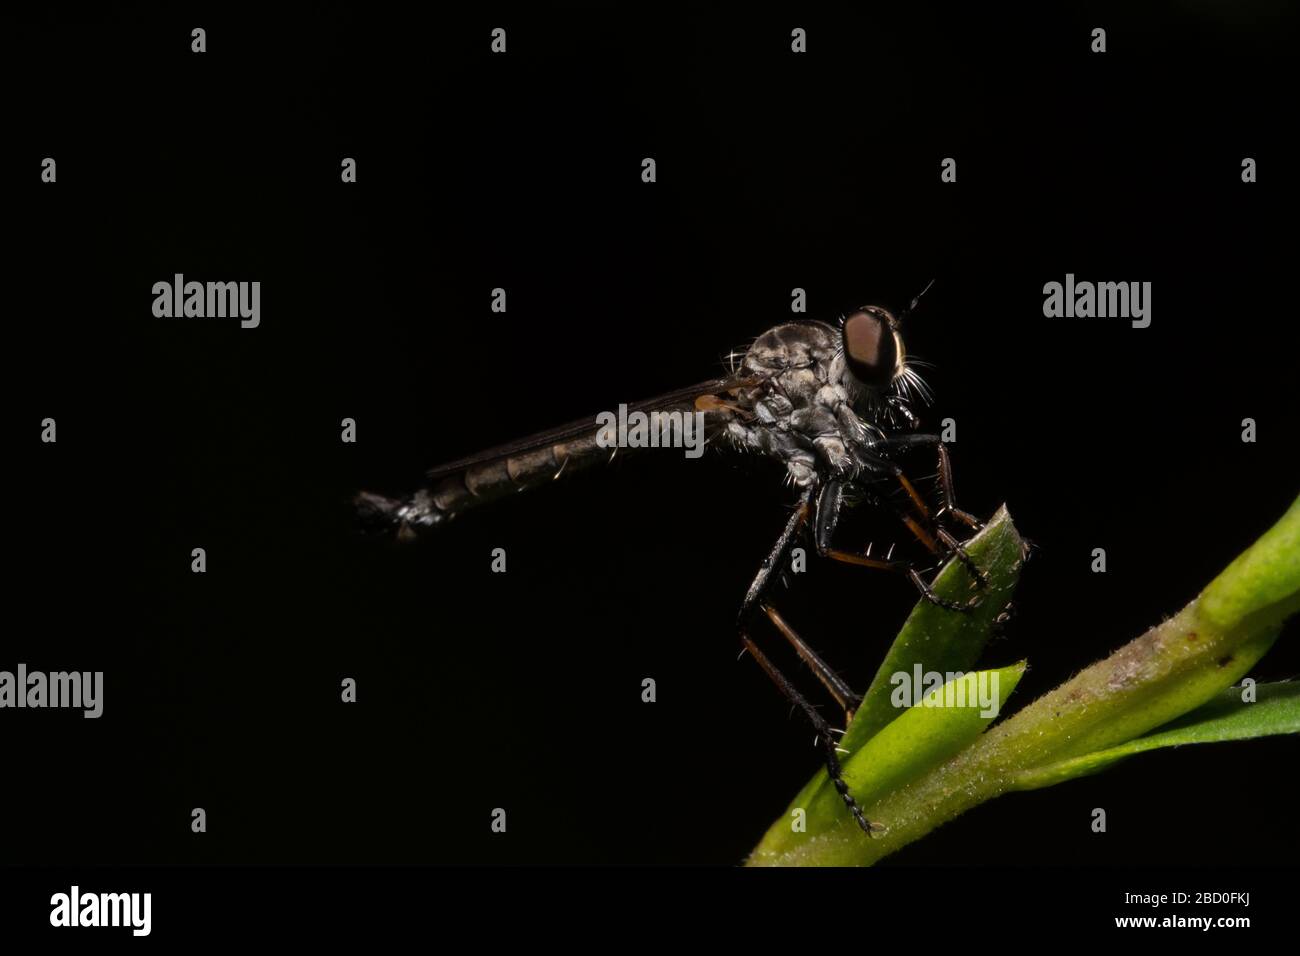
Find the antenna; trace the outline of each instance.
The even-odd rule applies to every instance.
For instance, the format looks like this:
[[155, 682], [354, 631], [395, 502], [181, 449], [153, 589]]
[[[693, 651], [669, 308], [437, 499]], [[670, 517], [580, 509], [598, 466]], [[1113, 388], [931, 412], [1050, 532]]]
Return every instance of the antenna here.
[[932, 278], [928, 284], [912, 299], [908, 306], [898, 318], [900, 323], [909, 316], [917, 307], [921, 299], [929, 290], [933, 285], [936, 280]]

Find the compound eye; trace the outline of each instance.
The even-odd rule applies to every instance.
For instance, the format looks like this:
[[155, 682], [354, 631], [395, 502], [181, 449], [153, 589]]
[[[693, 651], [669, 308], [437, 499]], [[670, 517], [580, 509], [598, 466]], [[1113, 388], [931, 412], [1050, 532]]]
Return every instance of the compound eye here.
[[896, 336], [885, 314], [870, 310], [862, 310], [854, 313], [845, 319], [842, 329], [844, 352], [849, 370], [858, 381], [866, 385], [880, 387], [888, 385], [894, 377], [899, 356]]

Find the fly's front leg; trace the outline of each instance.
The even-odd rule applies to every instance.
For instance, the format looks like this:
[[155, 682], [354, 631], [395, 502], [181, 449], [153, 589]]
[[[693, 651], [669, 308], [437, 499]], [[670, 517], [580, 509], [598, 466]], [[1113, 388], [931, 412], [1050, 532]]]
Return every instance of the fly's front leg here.
[[[957, 539], [941, 527], [935, 526], [935, 537], [931, 536], [913, 517], [899, 511], [899, 518], [930, 551], [941, 558], [955, 556], [967, 570], [979, 590], [986, 590], [988, 586], [987, 576], [973, 561]], [[966, 603], [954, 602], [938, 597], [916, 568], [909, 564], [906, 568], [907, 575], [925, 599], [939, 606], [955, 611], [970, 612], [980, 603], [978, 597]]]
[[[884, 445], [900, 448], [928, 446], [932, 445], [936, 448], [941, 506], [934, 515], [935, 519], [951, 516], [976, 531], [982, 530], [983, 525], [975, 516], [957, 507], [953, 481], [951, 460], [946, 445], [938, 435], [930, 434], [893, 435], [885, 439]], [[909, 492], [914, 501], [919, 498], [912, 488]]]
[[982, 590], [987, 587], [987, 578], [975, 564], [957, 539], [938, 523], [944, 512], [941, 508], [939, 512], [931, 513], [927, 504], [900, 467], [893, 475], [911, 499], [916, 512], [920, 515], [920, 521], [901, 512], [899, 514], [904, 523], [929, 551], [941, 557], [956, 556], [963, 564]]
[[941, 439], [937, 444], [938, 468], [941, 495], [943, 500], [942, 506], [935, 517], [950, 515], [959, 520], [975, 531], [982, 530], [983, 524], [973, 515], [957, 507], [952, 476], [952, 468], [946, 444]]
[[911, 561], [880, 559], [832, 548], [820, 552], [823, 557], [857, 566], [897, 572], [906, 576], [926, 601], [940, 607], [957, 612], [968, 613], [978, 606], [978, 600], [964, 603], [947, 600], [936, 594]]
[[[906, 575], [926, 601], [946, 609], [965, 613], [973, 609], [976, 603], [958, 603], [939, 597], [921, 575], [911, 561], [873, 558], [868, 554], [857, 554], [832, 547], [832, 538], [842, 503], [843, 485], [837, 478], [826, 484], [818, 501], [818, 513], [816, 527], [816, 546], [820, 556], [856, 566], [892, 571]], [[943, 553], [935, 539], [912, 516], [900, 513], [901, 520], [935, 553]], [[966, 555], [959, 543], [940, 528], [938, 538], [951, 548], [951, 552], [961, 557]], [[975, 568], [972, 572], [977, 582], [982, 580], [982, 574]]]
[[896, 508], [900, 519], [920, 542], [932, 553], [942, 558], [953, 556], [960, 560], [982, 590], [987, 589], [987, 577], [974, 563], [958, 540], [938, 522], [946, 513], [972, 520], [978, 528], [979, 522], [965, 512], [953, 509], [951, 493], [951, 470], [946, 451], [938, 435], [900, 435], [888, 438], [881, 444], [894, 447], [914, 447], [922, 445], [935, 444], [939, 450], [941, 495], [943, 502], [939, 511], [933, 513], [922, 496], [897, 463], [869, 452], [860, 452], [859, 457], [868, 468], [891, 475], [907, 494], [919, 519]]

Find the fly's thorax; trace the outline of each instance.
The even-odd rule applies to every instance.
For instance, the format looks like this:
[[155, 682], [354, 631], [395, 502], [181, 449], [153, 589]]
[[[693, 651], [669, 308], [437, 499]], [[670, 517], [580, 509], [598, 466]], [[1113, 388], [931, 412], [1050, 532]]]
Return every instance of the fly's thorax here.
[[779, 417], [788, 412], [789, 408], [777, 408], [783, 403], [798, 408], [813, 404], [822, 388], [832, 382], [831, 375], [838, 348], [838, 334], [834, 328], [822, 322], [793, 322], [774, 327], [758, 337], [748, 349], [742, 364], [742, 374], [758, 379], [758, 384], [747, 391], [746, 398], [752, 408], [767, 399], [768, 409]]
[[[757, 338], [747, 351], [743, 363], [743, 372], [760, 379], [762, 383], [748, 395], [751, 405], [774, 392], [785, 394], [796, 407], [817, 403], [833, 409], [843, 401], [868, 418], [872, 418], [884, 395], [893, 390], [893, 382], [905, 367], [901, 337], [894, 326], [894, 321], [887, 311], [871, 307], [870, 311], [861, 310], [880, 324], [879, 339], [889, 338], [890, 348], [880, 348], [880, 358], [887, 361], [889, 368], [880, 370], [879, 381], [865, 374], [859, 361], [859, 374], [854, 373], [854, 361], [846, 346], [843, 329], [818, 321], [793, 322], [774, 327]], [[845, 321], [854, 321], [856, 313]]]
[[744, 370], [757, 375], [769, 375], [791, 368], [806, 368], [820, 366], [824, 374], [839, 348], [839, 334], [833, 327], [821, 322], [808, 321], [788, 323], [771, 328], [756, 339], [747, 351], [744, 361]]

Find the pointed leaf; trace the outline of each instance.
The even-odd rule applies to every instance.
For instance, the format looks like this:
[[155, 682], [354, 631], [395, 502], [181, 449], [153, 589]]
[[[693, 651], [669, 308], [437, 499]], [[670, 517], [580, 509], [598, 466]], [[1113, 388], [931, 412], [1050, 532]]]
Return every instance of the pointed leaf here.
[[1234, 560], [1205, 590], [1200, 600], [1202, 612], [1220, 628], [1230, 630], [1252, 615], [1279, 620], [1300, 609], [1300, 496], [1291, 505], [1285, 515], [1250, 548]]
[[973, 591], [973, 578], [961, 561], [949, 560], [931, 586], [936, 594], [947, 601], [966, 602], [978, 593], [983, 599], [970, 613], [955, 612], [922, 599], [917, 603], [879, 668], [841, 744], [854, 751], [901, 714], [891, 700], [894, 674], [913, 674], [918, 667], [923, 673], [965, 673], [973, 667], [987, 642], [995, 618], [1005, 610], [1016, 585], [1023, 562], [1023, 543], [1004, 505], [975, 537], [963, 545], [974, 563], [987, 575], [988, 591]]
[[[937, 673], [945, 675], [968, 672], [977, 661], [989, 637], [994, 619], [1007, 608], [1024, 562], [1024, 545], [1004, 505], [977, 535], [963, 545], [969, 557], [986, 576], [988, 588], [983, 592], [972, 591], [973, 579], [961, 561], [954, 559], [948, 562], [931, 585], [936, 594], [947, 601], [965, 602], [977, 593], [983, 595], [980, 604], [969, 613], [954, 612], [922, 599], [917, 603], [882, 662], [839, 746], [853, 753], [902, 713], [892, 700], [895, 674]], [[790, 805], [808, 807], [830, 796], [839, 799], [824, 772], [808, 782]]]
[[[1300, 500], [1286, 515], [1181, 611], [981, 735], [950, 758], [874, 801], [867, 812], [889, 829], [873, 840], [842, 827], [799, 842], [781, 838], [783, 819], [771, 827], [748, 863], [762, 865], [869, 865], [977, 805], [1012, 789], [1037, 768], [1051, 768], [1144, 739], [1146, 747], [1203, 739], [1256, 733], [1295, 733], [1287, 690], [1268, 710], [1251, 718], [1205, 707], [1248, 672], [1277, 639], [1286, 618], [1300, 608]], [[1192, 731], [1204, 719], [1217, 725]], [[1238, 721], [1253, 721], [1253, 729]]]
[[[1024, 661], [1000, 669], [969, 673], [933, 689], [857, 751], [842, 758], [845, 779], [859, 805], [868, 811], [875, 800], [925, 773], [957, 753], [981, 733], [997, 715], [1025, 671]], [[785, 853], [824, 832], [846, 826], [858, 828], [835, 789], [829, 785], [817, 788], [816, 795], [806, 804], [793, 803], [789, 811], [801, 806], [805, 811], [806, 832], [793, 832], [789, 812], [772, 827], [755, 855]], [[818, 776], [826, 782], [824, 770]]]

